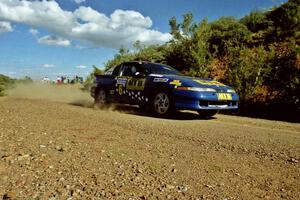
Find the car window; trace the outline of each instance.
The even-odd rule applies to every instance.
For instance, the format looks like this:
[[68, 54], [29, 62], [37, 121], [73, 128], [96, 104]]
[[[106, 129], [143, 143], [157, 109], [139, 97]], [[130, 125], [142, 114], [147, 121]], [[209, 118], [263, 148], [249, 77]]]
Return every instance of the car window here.
[[112, 75], [113, 73], [113, 69], [114, 71], [115, 67], [113, 67], [104, 72], [104, 75]]
[[117, 76], [119, 72], [121, 66], [119, 65], [117, 66], [116, 66], [109, 68], [106, 72], [105, 70], [104, 75], [110, 75]]
[[120, 76], [132, 76], [131, 66], [128, 64], [123, 64], [123, 65], [120, 72]]
[[140, 74], [144, 74], [144, 75], [148, 74], [148, 71], [143, 64], [136, 63], [134, 69], [135, 67], [134, 71], [135, 69], [135, 72], [139, 72]]
[[119, 65], [115, 67], [112, 73], [113, 76], [118, 76], [121, 66], [122, 65]]
[[141, 72], [139, 73], [144, 74], [146, 73], [146, 71], [143, 65], [138, 63], [124, 63], [122, 67], [120, 72], [120, 76], [135, 76], [133, 75], [137, 72]]
[[148, 64], [148, 68], [150, 68], [151, 74], [164, 74], [168, 75], [166, 74], [173, 75], [181, 75], [181, 73], [173, 68], [169, 66], [160, 64], [154, 64], [150, 63], [152, 64]]

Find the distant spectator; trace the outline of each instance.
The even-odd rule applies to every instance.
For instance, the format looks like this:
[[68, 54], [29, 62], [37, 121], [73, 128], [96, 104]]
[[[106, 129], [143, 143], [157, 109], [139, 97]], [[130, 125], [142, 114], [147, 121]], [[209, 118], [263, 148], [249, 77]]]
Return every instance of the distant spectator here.
[[61, 78], [62, 77], [57, 77], [57, 84], [61, 84], [61, 80], [62, 82]]

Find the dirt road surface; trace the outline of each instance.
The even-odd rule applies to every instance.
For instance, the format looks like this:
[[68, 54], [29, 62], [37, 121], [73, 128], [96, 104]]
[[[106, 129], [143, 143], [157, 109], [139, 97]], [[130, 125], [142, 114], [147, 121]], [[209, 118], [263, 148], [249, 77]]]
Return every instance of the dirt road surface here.
[[[300, 199], [300, 124], [222, 115], [218, 115], [213, 119], [203, 120], [193, 113], [179, 113], [172, 119], [162, 119], [146, 116], [136, 108], [128, 107], [100, 110], [91, 108], [91, 100], [86, 93], [75, 98], [44, 98], [37, 96], [33, 98], [17, 92], [8, 97], [0, 98], [0, 199], [98, 199], [254, 199]], [[60, 97], [68, 92], [61, 92]]]

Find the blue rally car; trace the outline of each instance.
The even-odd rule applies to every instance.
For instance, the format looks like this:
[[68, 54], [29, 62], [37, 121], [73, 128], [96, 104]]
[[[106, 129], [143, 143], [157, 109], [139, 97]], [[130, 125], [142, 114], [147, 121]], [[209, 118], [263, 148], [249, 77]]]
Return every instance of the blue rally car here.
[[119, 103], [137, 105], [144, 109], [149, 108], [158, 116], [162, 116], [170, 114], [173, 110], [191, 110], [198, 111], [201, 116], [210, 117], [214, 115], [220, 110], [238, 109], [238, 96], [234, 89], [216, 81], [205, 79], [185, 76], [176, 70], [169, 66], [157, 63], [143, 62], [125, 62], [106, 71], [104, 75], [97, 76], [91, 89], [91, 95], [95, 100], [95, 104], [99, 105], [111, 102], [115, 102]]

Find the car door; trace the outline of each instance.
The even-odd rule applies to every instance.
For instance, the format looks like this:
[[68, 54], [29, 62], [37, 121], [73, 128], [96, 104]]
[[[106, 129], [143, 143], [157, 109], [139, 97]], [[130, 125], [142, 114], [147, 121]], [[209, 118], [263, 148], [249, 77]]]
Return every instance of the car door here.
[[121, 66], [118, 76], [116, 78], [116, 82], [115, 87], [116, 95], [115, 93], [116, 100], [122, 103], [128, 103], [129, 99], [128, 95], [126, 93], [126, 86], [129, 78], [132, 77], [131, 65], [128, 63], [123, 63]]
[[132, 104], [137, 104], [141, 101], [144, 100], [143, 93], [145, 86], [145, 76], [143, 76], [144, 73], [142, 69], [142, 65], [138, 63], [124, 63], [121, 68], [119, 75], [117, 78], [116, 83], [116, 89], [118, 97], [121, 102]]
[[128, 95], [129, 100], [131, 104], [140, 104], [145, 101], [144, 92], [146, 81], [146, 75], [144, 65], [143, 67], [142, 63], [134, 62], [136, 63], [132, 63], [131, 67], [131, 71], [132, 75], [128, 80], [126, 86], [126, 92]]
[[115, 89], [116, 81], [117, 77], [118, 77], [121, 66], [122, 65], [118, 65], [118, 66], [112, 68], [105, 72], [106, 78], [106, 86], [108, 100], [112, 102], [117, 101], [116, 97], [116, 93]]

